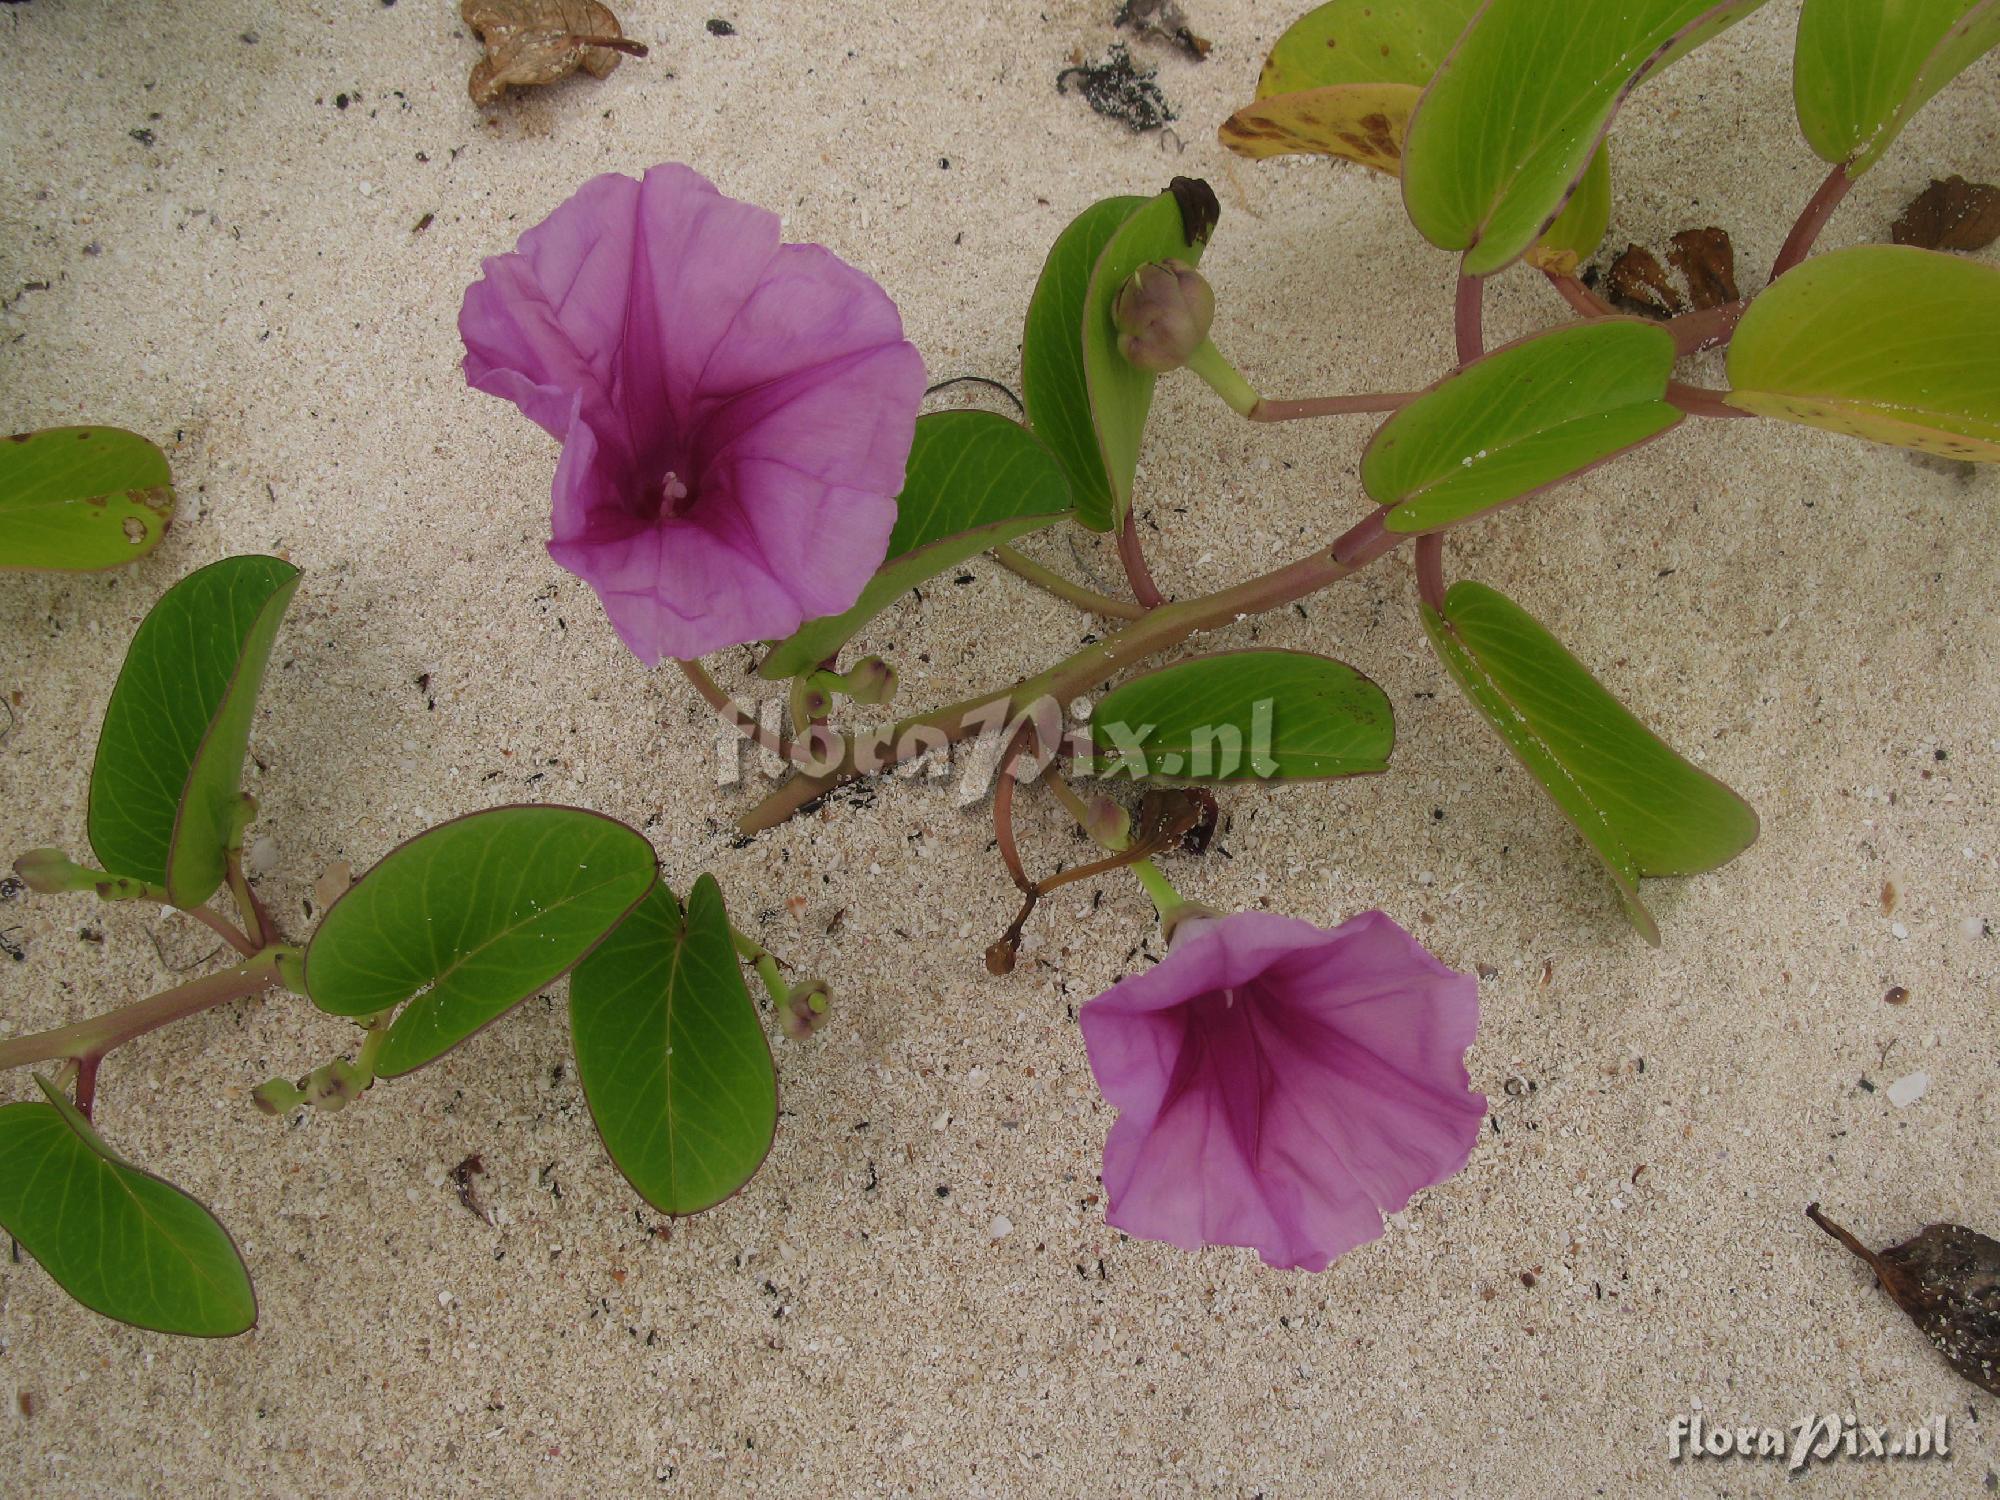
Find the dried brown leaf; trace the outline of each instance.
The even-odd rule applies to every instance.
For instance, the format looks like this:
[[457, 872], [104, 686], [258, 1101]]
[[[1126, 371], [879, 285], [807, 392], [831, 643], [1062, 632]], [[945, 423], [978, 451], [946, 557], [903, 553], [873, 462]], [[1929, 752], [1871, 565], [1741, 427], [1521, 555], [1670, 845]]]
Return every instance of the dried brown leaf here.
[[1669, 263], [1680, 272], [1688, 287], [1693, 306], [1697, 310], [1713, 308], [1738, 301], [1733, 245], [1727, 231], [1714, 227], [1679, 231], [1672, 237], [1668, 254]]
[[1894, 243], [1929, 249], [1977, 251], [2000, 239], [2000, 189], [1990, 184], [1968, 182], [1956, 174], [1944, 180], [1935, 180], [1906, 207], [1891, 229]]
[[1976, 1231], [1950, 1223], [1929, 1224], [1913, 1239], [1874, 1253], [1848, 1231], [1824, 1216], [1815, 1202], [1806, 1211], [1809, 1218], [1870, 1266], [1883, 1288], [1927, 1336], [1958, 1374], [1989, 1392], [2000, 1396], [2000, 1243]]
[[648, 48], [624, 37], [617, 16], [595, 0], [461, 0], [461, 17], [483, 41], [488, 53], [472, 70], [467, 89], [474, 103], [483, 106], [497, 101], [508, 89], [541, 86], [558, 80], [581, 68], [598, 79], [609, 75], [619, 64], [621, 54], [645, 57]]
[[1685, 305], [1656, 258], [1643, 247], [1628, 243], [1628, 247], [1614, 259], [1605, 278], [1605, 287], [1612, 300], [1619, 305], [1655, 318], [1673, 317], [1685, 311]]
[[1184, 10], [1177, 0], [1124, 0], [1113, 19], [1113, 26], [1127, 28], [1141, 35], [1150, 35], [1179, 48], [1197, 61], [1205, 59], [1213, 44], [1192, 31]]

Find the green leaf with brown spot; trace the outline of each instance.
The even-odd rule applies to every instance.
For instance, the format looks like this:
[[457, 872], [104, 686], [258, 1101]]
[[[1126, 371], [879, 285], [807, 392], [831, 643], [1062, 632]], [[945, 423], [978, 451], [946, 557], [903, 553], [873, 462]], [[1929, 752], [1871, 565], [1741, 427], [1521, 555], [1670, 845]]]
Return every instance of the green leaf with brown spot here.
[[1237, 153], [1257, 159], [1283, 154], [1322, 154], [1355, 161], [1393, 175], [1399, 171], [1402, 136], [1420, 93], [1478, 7], [1479, 0], [1331, 0], [1295, 22], [1274, 45], [1259, 79], [1256, 102], [1235, 113], [1219, 130], [1220, 140]]
[[15, 435], [0, 443], [0, 569], [92, 571], [124, 565], [150, 553], [165, 533], [174, 514], [175, 498], [166, 458], [154, 444], [137, 434], [111, 427], [62, 427]]
[[1690, 875], [1716, 869], [1746, 849], [1759, 833], [1755, 812], [1728, 787], [1678, 755], [1626, 709], [1538, 622], [1495, 589], [1463, 580], [1448, 591], [1442, 615], [1425, 605], [1422, 620], [1438, 656], [1466, 696], [1584, 838], [1614, 881], [1626, 916], [1650, 944], [1659, 944], [1658, 926], [1638, 894], [1641, 877]]
[[1908, 246], [1862, 246], [1810, 258], [1785, 274], [1751, 303], [1731, 343], [1728, 360], [1731, 405], [1763, 415], [1961, 460], [2000, 462], [2000, 266]]

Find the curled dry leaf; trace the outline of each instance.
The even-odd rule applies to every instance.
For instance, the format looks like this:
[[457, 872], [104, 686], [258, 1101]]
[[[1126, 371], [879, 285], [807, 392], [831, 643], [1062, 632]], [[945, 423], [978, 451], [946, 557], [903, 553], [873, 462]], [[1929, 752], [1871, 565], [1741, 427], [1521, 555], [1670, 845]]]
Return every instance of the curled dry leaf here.
[[1986, 248], [2000, 238], [2000, 189], [1988, 183], [1970, 183], [1956, 175], [1943, 180], [1935, 180], [1906, 207], [1891, 229], [1895, 244], [1930, 249], [1974, 251]]
[[1212, 48], [1210, 41], [1194, 33], [1183, 8], [1176, 0], [1124, 0], [1113, 19], [1114, 26], [1127, 28], [1142, 36], [1152, 36], [1179, 48], [1196, 61], [1204, 60]]
[[1676, 316], [1685, 310], [1685, 305], [1669, 280], [1665, 271], [1650, 251], [1634, 244], [1630, 244], [1613, 260], [1605, 280], [1606, 290], [1613, 301], [1619, 305], [1655, 318]]
[[1680, 272], [1688, 287], [1693, 307], [1699, 310], [1717, 307], [1740, 300], [1735, 275], [1733, 244], [1727, 232], [1717, 227], [1682, 230], [1672, 237], [1668, 254], [1669, 263]]
[[645, 57], [648, 48], [624, 37], [617, 16], [595, 0], [461, 0], [461, 16], [485, 44], [487, 55], [472, 68], [467, 89], [474, 103], [483, 106], [497, 101], [509, 88], [544, 86], [581, 68], [601, 79], [617, 68], [621, 54]]
[[1910, 1241], [1874, 1253], [1844, 1228], [1824, 1216], [1815, 1202], [1806, 1209], [1809, 1218], [1870, 1266], [1884, 1289], [1933, 1343], [1956, 1372], [1991, 1393], [2000, 1395], [2000, 1242], [1968, 1228], [1948, 1223], [1931, 1223]]

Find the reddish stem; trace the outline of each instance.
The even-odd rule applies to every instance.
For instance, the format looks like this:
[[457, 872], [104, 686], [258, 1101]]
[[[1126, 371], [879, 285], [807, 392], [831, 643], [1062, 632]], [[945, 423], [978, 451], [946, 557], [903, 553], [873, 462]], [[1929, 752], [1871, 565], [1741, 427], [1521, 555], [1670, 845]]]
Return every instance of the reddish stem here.
[[213, 1007], [252, 995], [281, 983], [277, 955], [267, 952], [248, 963], [204, 977], [111, 1012], [64, 1027], [0, 1041], [0, 1070], [53, 1059], [82, 1062], [87, 1058], [100, 1058], [140, 1035]]
[[[862, 745], [851, 737], [839, 762], [823, 773], [794, 776], [739, 819], [739, 830], [753, 835], [782, 823], [834, 787], [861, 776], [879, 774], [942, 743], [956, 743], [991, 725], [992, 710], [1024, 711], [1045, 697], [1060, 704], [1115, 676], [1137, 662], [1171, 649], [1200, 632], [1285, 606], [1350, 575], [1394, 549], [1406, 538], [1385, 529], [1378, 509], [1333, 544], [1272, 571], [1217, 592], [1164, 605], [1048, 669], [1007, 687], [904, 719], [870, 734]], [[858, 750], [867, 750], [867, 765], [858, 764]]]
[[244, 958], [253, 956], [260, 950], [241, 931], [219, 914], [208, 908], [181, 908], [189, 915], [215, 931]]
[[1806, 258], [1826, 224], [1852, 187], [1854, 178], [1849, 177], [1843, 165], [1836, 165], [1803, 209], [1784, 243], [1774, 264], [1770, 278], [1773, 282]]
[[89, 1053], [77, 1059], [74, 1087], [74, 1100], [76, 1107], [86, 1120], [92, 1119], [98, 1071], [102, 1058], [102, 1053]]
[[1477, 359], [1484, 353], [1483, 308], [1484, 278], [1461, 274], [1456, 285], [1454, 301], [1454, 330], [1458, 361], [1462, 365]]
[[1418, 537], [1415, 550], [1415, 563], [1419, 596], [1425, 605], [1442, 615], [1445, 609], [1446, 587], [1443, 570], [1444, 539], [1441, 533], [1430, 533]]
[[1551, 285], [1575, 311], [1585, 318], [1592, 319], [1618, 315], [1616, 309], [1572, 275], [1545, 270], [1544, 274]]
[[1728, 303], [1679, 315], [1668, 320], [1666, 325], [1675, 338], [1677, 355], [1686, 355], [1729, 342], [1748, 305], [1747, 299], [1740, 299]]
[[810, 750], [802, 752], [796, 743], [771, 733], [739, 707], [698, 661], [679, 660], [678, 664], [684, 675], [702, 697], [723, 720], [747, 739], [782, 759], [803, 764], [810, 756]]
[[1669, 381], [1665, 400], [1689, 415], [1708, 418], [1751, 418], [1754, 414], [1728, 404], [1725, 392], [1677, 381]]
[[1026, 727], [1010, 741], [1001, 759], [1001, 767], [994, 794], [994, 818], [996, 842], [1004, 864], [1017, 888], [1025, 893], [1034, 891], [1034, 882], [1028, 877], [1016, 843], [1013, 824], [1013, 798], [1016, 785], [1016, 766], [1030, 732]]
[[1128, 509], [1118, 542], [1118, 552], [1137, 602], [1149, 611], [1165, 602], [1156, 586], [1145, 561], [1137, 530], [1135, 511]]

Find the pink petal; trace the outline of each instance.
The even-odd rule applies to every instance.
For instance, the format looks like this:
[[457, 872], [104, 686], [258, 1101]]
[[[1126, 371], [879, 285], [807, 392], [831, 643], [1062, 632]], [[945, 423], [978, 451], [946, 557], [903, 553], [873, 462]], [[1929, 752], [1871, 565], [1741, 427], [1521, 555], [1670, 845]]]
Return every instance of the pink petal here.
[[[612, 175], [593, 180], [522, 238], [517, 253], [491, 258], [460, 312], [468, 381], [512, 401], [565, 444], [555, 479], [551, 555], [596, 588], [621, 638], [647, 663], [788, 635], [807, 619], [848, 609], [884, 558], [924, 384], [922, 361], [904, 340], [894, 303], [867, 277], [818, 246], [781, 246], [776, 216], [726, 197], [688, 168], [667, 164], [638, 181]], [[668, 471], [694, 492], [677, 514], [659, 502]]]
[[1476, 984], [1440, 964], [1382, 913], [1366, 913], [1330, 933], [1294, 919], [1253, 911], [1202, 924], [1178, 937], [1166, 961], [1086, 1004], [1080, 1017], [1093, 1071], [1107, 1100], [1121, 1111], [1106, 1143], [1104, 1174], [1112, 1225], [1193, 1249], [1200, 1244], [1250, 1244], [1273, 1267], [1316, 1269], [1381, 1233], [1381, 1214], [1402, 1208], [1413, 1193], [1458, 1171], [1477, 1138], [1485, 1101], [1470, 1090], [1461, 1057], [1476, 1028]]

